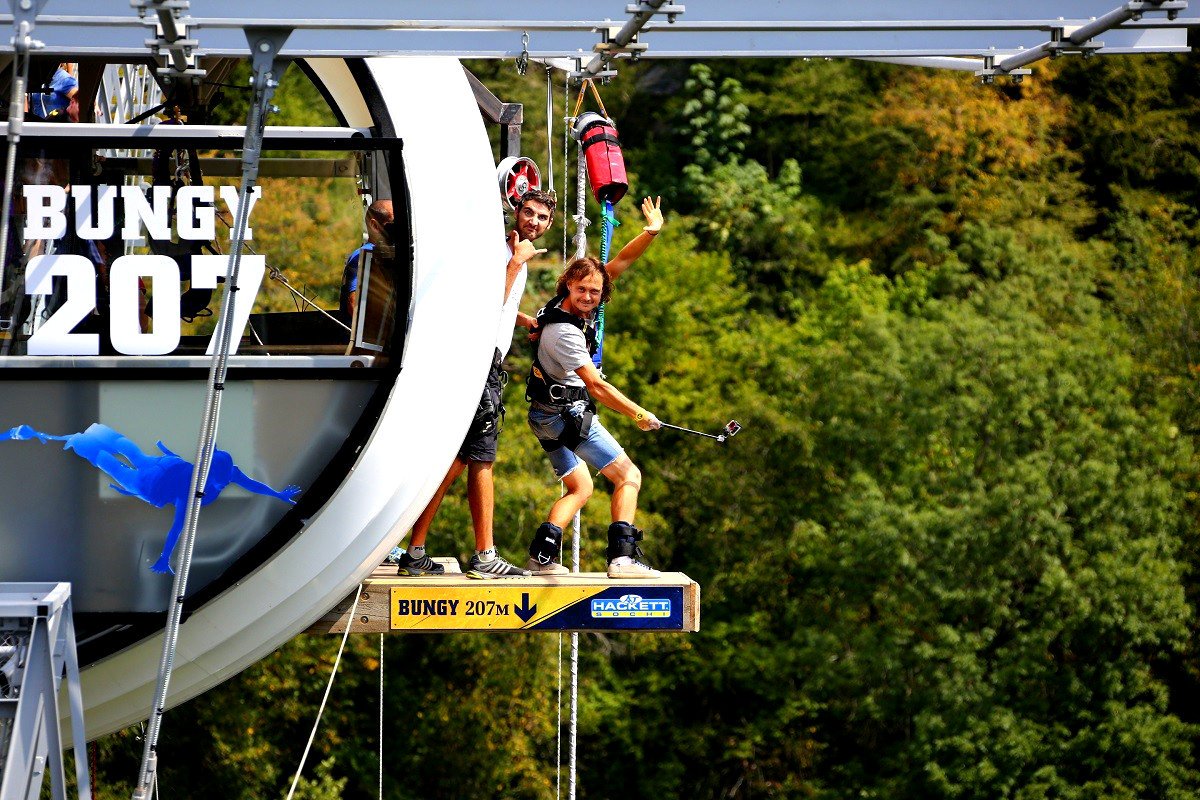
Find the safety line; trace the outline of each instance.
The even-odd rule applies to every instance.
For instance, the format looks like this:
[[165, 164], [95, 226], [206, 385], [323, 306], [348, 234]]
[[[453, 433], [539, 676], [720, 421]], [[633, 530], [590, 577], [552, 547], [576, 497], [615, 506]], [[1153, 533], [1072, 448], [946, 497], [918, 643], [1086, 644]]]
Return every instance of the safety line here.
[[380, 648], [379, 663], [379, 727], [378, 744], [379, 748], [378, 767], [378, 794], [379, 800], [383, 800], [383, 795], [384, 731], [384, 634], [380, 632], [379, 643]]
[[546, 119], [547, 141], [547, 154], [548, 158], [547, 167], [548, 176], [546, 184], [553, 193], [554, 186], [554, 167], [552, 130], [553, 106], [552, 67], [546, 63]]
[[361, 583], [357, 588], [346, 626], [331, 672], [316, 718], [289, 791], [285, 800], [291, 800], [295, 792], [316, 734], [332, 688], [349, 634], [356, 616], [356, 609], [363, 590], [363, 586]]
[[[568, 791], [568, 800], [575, 800], [577, 781], [577, 741], [579, 632], [571, 632], [570, 690], [570, 719], [568, 745], [569, 778]], [[587, 171], [584, 150], [581, 142], [578, 148], [576, 186], [577, 233], [576, 248], [576, 258], [586, 257], [586, 191]], [[572, 571], [577, 574], [580, 570], [581, 513], [577, 511], [572, 522], [573, 529], [572, 552], [573, 562]]]

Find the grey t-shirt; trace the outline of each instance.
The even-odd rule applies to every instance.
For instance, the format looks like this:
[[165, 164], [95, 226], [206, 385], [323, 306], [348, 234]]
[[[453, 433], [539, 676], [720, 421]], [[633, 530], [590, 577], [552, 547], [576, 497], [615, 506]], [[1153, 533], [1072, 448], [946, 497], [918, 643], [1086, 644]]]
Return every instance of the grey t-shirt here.
[[567, 385], [582, 387], [585, 382], [574, 372], [580, 367], [592, 363], [584, 332], [574, 325], [567, 323], [555, 323], [545, 326], [540, 335], [538, 358], [550, 381]]

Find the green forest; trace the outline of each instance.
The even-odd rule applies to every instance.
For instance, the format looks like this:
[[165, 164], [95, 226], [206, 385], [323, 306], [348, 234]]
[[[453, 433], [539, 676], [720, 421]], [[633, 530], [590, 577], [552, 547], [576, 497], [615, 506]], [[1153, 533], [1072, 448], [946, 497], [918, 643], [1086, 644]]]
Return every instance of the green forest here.
[[[736, 417], [745, 430], [725, 447], [601, 415], [645, 474], [638, 521], [653, 565], [686, 573], [702, 585], [700, 633], [581, 636], [578, 795], [584, 798], [1057, 798], [1192, 798], [1200, 796], [1199, 441], [1200, 435], [1200, 58], [1190, 55], [1042, 61], [1022, 84], [979, 85], [970, 75], [851, 61], [768, 60], [628, 63], [601, 95], [621, 134], [631, 185], [613, 247], [641, 230], [638, 200], [660, 195], [668, 215], [662, 236], [618, 283], [607, 316], [606, 368], [611, 382], [665, 421], [709, 431]], [[556, 634], [352, 636], [297, 798], [376, 798], [381, 763], [386, 798], [550, 798], [556, 793], [560, 662], [566, 682], [566, 644]], [[158, 770], [163, 797], [283, 798], [300, 757], [339, 644], [337, 637], [300, 636], [239, 677], [165, 715]], [[508, 361], [507, 418], [497, 466], [496, 538], [502, 555], [517, 560], [560, 489], [524, 419], [529, 346], [519, 338]], [[502, 99], [524, 103], [523, 151], [547, 171], [546, 76], [537, 64], [522, 78], [508, 62], [477, 62], [470, 66]], [[142, 749], [139, 728], [104, 737], [93, 754], [100, 798], [129, 797]], [[462, 482], [445, 504], [428, 543], [430, 555], [468, 557], [473, 543]], [[608, 501], [603, 479], [584, 514], [584, 569], [603, 568]], [[566, 216], [561, 207], [524, 301], [530, 312], [551, 294]], [[574, 145], [564, 181], [562, 76], [553, 76], [555, 188], [574, 197]]]

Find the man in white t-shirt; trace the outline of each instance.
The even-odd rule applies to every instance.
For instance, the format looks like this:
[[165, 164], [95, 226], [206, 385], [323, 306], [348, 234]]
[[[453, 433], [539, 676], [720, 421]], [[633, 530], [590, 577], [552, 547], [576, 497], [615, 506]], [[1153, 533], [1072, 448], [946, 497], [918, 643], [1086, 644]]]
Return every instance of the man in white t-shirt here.
[[475, 416], [461, 448], [435, 495], [414, 525], [408, 550], [398, 555], [399, 575], [417, 576], [442, 573], [445, 569], [426, 555], [424, 544], [434, 518], [450, 486], [466, 469], [468, 476], [468, 499], [476, 541], [467, 576], [478, 578], [496, 578], [528, 576], [529, 572], [513, 565], [496, 553], [493, 536], [494, 491], [493, 470], [503, 407], [501, 398], [504, 376], [501, 365], [511, 345], [520, 301], [526, 284], [528, 260], [546, 251], [532, 244], [547, 231], [553, 219], [556, 199], [547, 192], [533, 190], [523, 195], [516, 209], [514, 228], [506, 236], [510, 256], [506, 266], [503, 311], [498, 325], [492, 364]]

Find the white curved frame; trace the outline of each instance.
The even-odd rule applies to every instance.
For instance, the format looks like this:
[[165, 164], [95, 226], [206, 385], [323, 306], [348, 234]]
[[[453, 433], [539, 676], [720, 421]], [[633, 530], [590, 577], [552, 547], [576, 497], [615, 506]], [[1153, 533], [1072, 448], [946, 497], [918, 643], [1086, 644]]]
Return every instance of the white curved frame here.
[[[218, 684], [272, 652], [353, 591], [412, 524], [439, 485], [469, 425], [491, 357], [503, 290], [504, 222], [494, 177], [496, 169], [486, 131], [461, 65], [455, 58], [375, 58], [367, 62], [402, 141], [415, 245], [413, 306], [402, 368], [376, 428], [342, 485], [295, 539], [253, 573], [193, 613], [182, 626], [167, 706], [172, 707]], [[160, 633], [89, 667], [82, 674], [88, 739], [131, 725], [149, 715], [162, 640]], [[368, 125], [367, 107], [343, 61], [311, 62], [352, 126]]]

